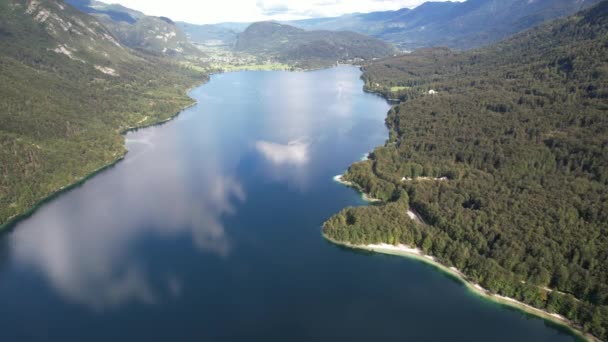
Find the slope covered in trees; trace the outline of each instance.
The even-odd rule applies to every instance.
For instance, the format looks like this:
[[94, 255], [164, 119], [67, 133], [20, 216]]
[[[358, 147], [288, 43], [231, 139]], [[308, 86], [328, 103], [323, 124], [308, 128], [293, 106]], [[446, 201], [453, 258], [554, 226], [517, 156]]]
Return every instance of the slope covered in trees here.
[[517, 32], [525, 30], [549, 20], [568, 15], [599, 2], [598, 0], [467, 0], [463, 2], [439, 2], [429, 1], [411, 10], [406, 8], [396, 11], [348, 14], [340, 17], [300, 20], [286, 23], [306, 29], [327, 30], [350, 30], [370, 35], [394, 43], [403, 49], [410, 50], [421, 47], [444, 46], [457, 49], [468, 49], [485, 45], [495, 42]]
[[[410, 55], [377, 61], [363, 69], [366, 88], [400, 100], [400, 104], [392, 108], [386, 120], [391, 134], [386, 144], [374, 150], [369, 160], [352, 165], [344, 177], [355, 182], [373, 196], [387, 201], [383, 206], [349, 208], [329, 219], [324, 226], [324, 234], [333, 239], [359, 244], [386, 242], [414, 245], [435, 256], [445, 264], [459, 268], [473, 281], [492, 291], [565, 316], [586, 331], [604, 339], [608, 339], [608, 115], [608, 0], [595, 7], [525, 32], [491, 47], [462, 53], [441, 49], [422, 50]], [[428, 225], [415, 225], [404, 213], [408, 205], [415, 209]], [[419, 176], [448, 177], [447, 181], [415, 180]]]
[[79, 11], [61, 1], [51, 0], [26, 1], [0, 0], [0, 118], [0, 226], [16, 215], [20, 214], [40, 200], [61, 188], [78, 181], [93, 171], [118, 159], [125, 153], [121, 132], [128, 127], [148, 125], [168, 118], [192, 101], [184, 94], [188, 87], [204, 80], [204, 76], [178, 66], [169, 61], [134, 51], [123, 45], [95, 18]]
[[331, 65], [339, 61], [348, 61], [369, 60], [393, 55], [396, 51], [393, 46], [380, 40], [352, 32], [312, 31], [307, 31], [294, 27], [273, 22], [259, 22], [251, 25], [242, 33], [238, 37], [235, 47], [235, 51], [248, 53], [258, 56], [263, 56], [300, 67], [314, 67]]
[[203, 53], [191, 43], [178, 25], [168, 18], [162, 17], [148, 16], [141, 12], [133, 10], [117, 4], [107, 4], [99, 1], [89, 0], [67, 0], [66, 2], [81, 10], [94, 16], [123, 44], [129, 47], [164, 56], [195, 59], [204, 57]]
[[[286, 21], [281, 23], [307, 30], [330, 31], [352, 31], [381, 39], [394, 44], [405, 51], [425, 47], [444, 46], [461, 50], [484, 46], [498, 41], [518, 32], [529, 29], [546, 21], [571, 14], [600, 2], [599, 0], [468, 0], [459, 2], [455, 1], [428, 1], [413, 9], [403, 8], [398, 10], [364, 13], [351, 13], [340, 16]], [[246, 29], [241, 23], [221, 23], [208, 25], [194, 25], [184, 24], [180, 25], [192, 40], [198, 43], [216, 41], [225, 46], [232, 46], [238, 34]]]

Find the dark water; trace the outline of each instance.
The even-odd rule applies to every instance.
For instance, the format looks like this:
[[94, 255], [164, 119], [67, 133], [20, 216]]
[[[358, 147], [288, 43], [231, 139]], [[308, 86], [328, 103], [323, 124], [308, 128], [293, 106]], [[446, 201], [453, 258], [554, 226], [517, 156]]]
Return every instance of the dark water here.
[[98, 341], [121, 340], [164, 341], [306, 341], [329, 340], [370, 341], [571, 341], [575, 339], [541, 320], [475, 297], [462, 285], [425, 264], [403, 258], [354, 252], [326, 243], [320, 235], [321, 222], [346, 205], [363, 205], [357, 193], [333, 182], [331, 178], [387, 137], [383, 119], [389, 107], [382, 99], [362, 92], [359, 70], [352, 67], [343, 67], [308, 73], [268, 72], [243, 72], [213, 76], [212, 81], [191, 93], [200, 103], [169, 123], [127, 135], [130, 152], [125, 161], [49, 203], [0, 239], [0, 341]]

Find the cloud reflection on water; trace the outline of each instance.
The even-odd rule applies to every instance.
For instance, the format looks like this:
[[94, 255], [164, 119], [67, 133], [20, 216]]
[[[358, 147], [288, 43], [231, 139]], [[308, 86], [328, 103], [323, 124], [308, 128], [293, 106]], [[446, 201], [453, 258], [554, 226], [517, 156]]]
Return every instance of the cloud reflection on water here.
[[[149, 257], [156, 254], [140, 246], [156, 239], [177, 239], [189, 236], [195, 248], [215, 258], [230, 257], [231, 243], [224, 222], [227, 215], [233, 215], [248, 196], [236, 172], [259, 172], [254, 180], [270, 179], [304, 191], [309, 190], [327, 157], [320, 142], [329, 135], [338, 144], [351, 141], [347, 134], [351, 127], [350, 110], [355, 104], [355, 89], [361, 86], [348, 70], [344, 72], [332, 72], [326, 82], [318, 82], [318, 76], [306, 73], [239, 74], [244, 84], [230, 83], [228, 75], [214, 75], [215, 87], [196, 89], [193, 94], [204, 106], [198, 105], [166, 125], [144, 129], [127, 136], [129, 153], [126, 159], [110, 170], [95, 177], [81, 187], [45, 205], [30, 218], [22, 222], [10, 236], [10, 255], [19, 266], [37, 271], [67, 301], [88, 306], [96, 310], [106, 310], [128, 303], [160, 303], [163, 299], [181, 296], [188, 284], [181, 274], [157, 268]], [[250, 158], [241, 159], [246, 152], [263, 156], [264, 162], [249, 164]], [[247, 81], [252, 74], [257, 82], [253, 87]], [[246, 181], [251, 175], [240, 174]]]
[[[230, 242], [222, 223], [222, 217], [234, 213], [236, 204], [244, 201], [246, 197], [243, 188], [235, 177], [224, 174], [218, 155], [208, 150], [202, 159], [189, 147], [202, 142], [188, 140], [175, 133], [176, 123], [140, 131], [130, 135], [129, 154], [124, 162], [94, 178], [81, 187], [43, 206], [35, 215], [20, 224], [10, 237], [12, 253], [21, 264], [38, 269], [48, 279], [51, 286], [70, 301], [86, 305], [96, 310], [103, 310], [131, 302], [152, 304], [167, 296], [178, 296], [183, 286], [175, 274], [167, 278], [165, 287], [159, 287], [157, 282], [152, 280], [149, 270], [152, 266], [134, 255], [132, 245], [139, 238], [150, 236], [176, 238], [187, 234], [191, 235], [194, 244], [199, 250], [225, 257], [230, 251]], [[209, 130], [205, 136], [207, 145], [212, 148], [213, 133]]]
[[281, 144], [265, 141], [256, 141], [256, 149], [268, 160], [277, 165], [291, 164], [292, 165], [305, 165], [309, 160], [309, 144], [301, 141], [291, 141], [287, 144]]
[[[360, 81], [352, 78], [352, 74], [337, 72], [328, 74], [322, 83], [311, 73], [295, 73], [282, 72], [269, 79], [273, 83], [262, 87], [262, 97], [273, 99], [264, 101], [265, 115], [260, 119], [264, 128], [264, 139], [260, 139], [255, 142], [255, 149], [268, 162], [264, 169], [265, 176], [304, 192], [311, 187], [315, 172], [318, 168], [314, 164], [323, 161], [325, 151], [316, 149], [330, 134], [334, 139], [336, 135], [346, 136], [352, 128], [351, 116], [361, 87]], [[322, 102], [326, 107], [318, 106]]]

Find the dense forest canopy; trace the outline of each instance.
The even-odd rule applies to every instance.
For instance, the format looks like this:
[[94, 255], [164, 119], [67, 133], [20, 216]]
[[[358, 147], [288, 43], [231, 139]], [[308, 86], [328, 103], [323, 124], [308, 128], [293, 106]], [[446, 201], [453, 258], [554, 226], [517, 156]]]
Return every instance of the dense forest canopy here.
[[164, 59], [134, 51], [122, 45], [98, 20], [56, 0], [32, 1], [0, 0], [0, 126], [0, 226], [12, 217], [23, 212], [45, 197], [61, 188], [73, 183], [97, 169], [120, 158], [125, 152], [121, 132], [128, 127], [148, 125], [168, 118], [193, 101], [184, 94], [187, 88], [204, 80], [204, 76]]
[[292, 21], [285, 23], [310, 30], [348, 30], [365, 34], [391, 42], [402, 49], [409, 50], [424, 47], [446, 46], [455, 49], [469, 49], [487, 45], [552, 19], [571, 14], [598, 3], [600, 0], [469, 0], [465, 1], [427, 1], [412, 9], [404, 8], [394, 11], [349, 14], [332, 18], [317, 18]]
[[[332, 239], [358, 244], [386, 242], [414, 245], [463, 271], [470, 279], [493, 291], [563, 315], [600, 338], [608, 338], [608, 95], [608, 0], [590, 10], [544, 25], [487, 48], [459, 53], [444, 49], [425, 49], [406, 56], [378, 60], [363, 68], [366, 89], [400, 101], [386, 118], [391, 133], [385, 146], [375, 148], [369, 160], [354, 164], [344, 176], [369, 194], [384, 201], [384, 205], [346, 209], [325, 222], [324, 233]], [[129, 127], [150, 125], [168, 118], [192, 101], [183, 93], [205, 76], [144, 50], [164, 51], [165, 45], [138, 45], [140, 51], [131, 50], [123, 41], [141, 42], [140, 31], [160, 20], [173, 30], [173, 23], [165, 18], [154, 18], [137, 25], [138, 13], [113, 18], [120, 12], [115, 7], [104, 15], [128, 25], [121, 42], [116, 31], [109, 30], [97, 19], [56, 0], [0, 0], [0, 226], [52, 193], [117, 160], [125, 153], [121, 132]], [[274, 23], [258, 23], [238, 38], [237, 49], [308, 66], [328, 65], [338, 60], [369, 59], [395, 53], [391, 45], [353, 33], [310, 32]], [[406, 215], [410, 206], [426, 221], [418, 225]], [[188, 50], [177, 43], [172, 49]]]
[[[385, 201], [385, 205], [345, 209], [324, 223], [324, 234], [333, 239], [358, 244], [385, 242], [415, 245], [447, 264], [459, 268], [473, 281], [492, 291], [565, 316], [586, 331], [604, 339], [608, 336], [608, 0], [595, 7], [525, 32], [488, 48], [459, 53], [443, 49], [425, 49], [406, 56], [376, 61], [363, 69], [367, 89], [401, 101], [390, 112], [386, 120], [391, 134], [386, 144], [375, 149], [368, 160], [354, 164], [345, 175], [347, 180], [355, 182], [371, 195]], [[421, 215], [426, 224], [415, 225], [405, 213], [408, 204]], [[421, 176], [448, 177], [447, 181], [421, 180]]]
[[243, 32], [239, 34], [235, 46], [235, 51], [251, 53], [258, 56], [262, 56], [300, 67], [306, 68], [332, 65], [339, 61], [347, 61], [354, 62], [376, 58], [391, 56], [397, 53], [396, 49], [390, 44], [375, 38], [352, 32], [318, 31], [307, 31], [294, 27], [273, 22], [260, 22], [252, 24]]

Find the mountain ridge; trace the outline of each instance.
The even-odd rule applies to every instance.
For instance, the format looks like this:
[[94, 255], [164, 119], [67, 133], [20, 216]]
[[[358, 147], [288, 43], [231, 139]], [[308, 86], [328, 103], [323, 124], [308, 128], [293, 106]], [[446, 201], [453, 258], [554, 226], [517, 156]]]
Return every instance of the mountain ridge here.
[[[514, 33], [527, 29], [548, 20], [570, 14], [598, 3], [600, 0], [469, 0], [462, 2], [426, 2], [413, 9], [404, 11], [380, 12], [386, 14], [378, 19], [374, 13], [341, 16], [332, 19], [328, 18], [321, 20], [315, 19], [285, 22], [306, 29], [340, 29], [344, 27], [391, 42], [406, 50], [411, 50], [422, 47], [445, 46], [455, 49], [464, 50], [481, 46], [503, 39]], [[355, 18], [358, 23], [366, 23], [363, 27], [351, 24], [349, 18]]]
[[353, 32], [345, 31], [308, 31], [291, 26], [271, 21], [252, 23], [244, 32], [239, 35], [235, 44], [235, 51], [261, 55], [283, 62], [305, 65], [329, 65], [334, 64], [338, 61], [361, 61], [393, 55], [397, 52], [391, 45], [377, 39]]
[[124, 44], [132, 48], [159, 55], [179, 58], [194, 57], [202, 58], [206, 55], [193, 45], [179, 26], [169, 18], [163, 17], [148, 16], [141, 12], [116, 4], [108, 4], [93, 0], [67, 0], [66, 3], [70, 4], [82, 11], [96, 17]]

